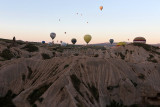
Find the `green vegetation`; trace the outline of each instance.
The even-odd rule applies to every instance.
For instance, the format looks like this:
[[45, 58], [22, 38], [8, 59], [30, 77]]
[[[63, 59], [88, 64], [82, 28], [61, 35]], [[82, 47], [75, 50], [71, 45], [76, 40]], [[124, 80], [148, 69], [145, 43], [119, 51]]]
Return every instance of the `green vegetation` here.
[[154, 60], [154, 56], [150, 54], [147, 60], [154, 63], [158, 63], [158, 62], [155, 58]]
[[33, 106], [35, 102], [36, 101], [40, 99], [40, 98], [44, 93], [51, 85], [51, 83], [46, 85], [40, 87], [40, 88], [33, 90], [32, 94], [31, 92], [30, 94], [27, 98], [28, 102]]
[[[7, 43], [13, 43], [13, 40], [5, 39], [0, 38], [0, 41], [3, 41]], [[16, 43], [20, 45], [25, 44], [23, 41], [19, 40], [17, 40]]]
[[129, 107], [139, 107], [138, 104], [134, 104]]
[[80, 54], [76, 53], [75, 52], [74, 56], [78, 56]]
[[39, 98], [39, 100], [38, 98], [39, 102], [43, 102], [44, 98]]
[[140, 79], [145, 80], [145, 75], [141, 73], [138, 75], [139, 80]]
[[137, 87], [137, 83], [136, 83], [131, 80], [130, 80], [134, 86], [135, 87]]
[[80, 100], [79, 99], [77, 95], [75, 98], [74, 96], [75, 100], [79, 103], [76, 103], [77, 107], [84, 107]]
[[52, 52], [54, 58], [56, 56], [56, 52]]
[[37, 52], [39, 50], [38, 47], [34, 46], [36, 45], [30, 44], [25, 44], [27, 45], [22, 48], [23, 49], [24, 49], [29, 52]]
[[79, 107], [84, 107], [83, 104], [79, 103], [77, 103], [76, 106]]
[[68, 68], [69, 66], [67, 63], [64, 67], [64, 69]]
[[27, 66], [29, 72], [28, 73], [27, 79], [28, 78], [29, 80], [31, 76], [33, 71], [32, 70], [29, 66]]
[[88, 97], [91, 103], [94, 104], [94, 101], [92, 95], [91, 98], [87, 92], [86, 93], [86, 94]]
[[88, 84], [89, 89], [93, 96], [98, 102], [99, 100], [99, 93], [97, 88], [93, 85], [91, 86]]
[[130, 50], [126, 49], [125, 53], [126, 55], [129, 51]]
[[15, 42], [18, 43], [16, 44], [22, 45], [26, 43], [24, 42], [19, 40]]
[[0, 38], [0, 41], [3, 41], [7, 43], [12, 43], [13, 41], [14, 40], [4, 39]]
[[94, 57], [98, 57], [100, 55], [96, 54], [95, 53]]
[[9, 89], [7, 93], [4, 97], [0, 97], [0, 106], [3, 107], [17, 107], [13, 104], [12, 99], [16, 97], [16, 94], [12, 93], [11, 89], [10, 91]]
[[14, 56], [12, 53], [9, 49], [5, 49], [1, 52], [3, 53], [0, 53], [0, 56], [4, 58], [6, 60], [11, 60]]
[[81, 47], [81, 49], [90, 49], [101, 50], [105, 50], [107, 49], [103, 46], [100, 46], [88, 45], [89, 46]]
[[117, 86], [109, 86], [108, 85], [107, 90], [111, 91], [115, 88], [119, 88], [119, 85], [115, 85]]
[[126, 107], [128, 106], [124, 106], [123, 103], [119, 103], [114, 100], [110, 102], [110, 105], [106, 105], [106, 107]]
[[116, 51], [115, 55], [119, 56], [120, 54], [121, 59], [124, 60], [125, 59], [125, 55], [124, 55], [120, 52], [117, 53]]
[[134, 46], [142, 47], [143, 48], [147, 51], [160, 55], [160, 52], [155, 51], [159, 49], [160, 49], [159, 47], [153, 46], [147, 44], [139, 43], [133, 43]]
[[130, 51], [130, 54], [134, 53], [132, 52], [134, 51]]
[[64, 50], [62, 49], [57, 49], [57, 52], [63, 53]]
[[22, 76], [22, 80], [25, 81], [25, 77], [26, 78], [24, 73]]
[[81, 82], [78, 77], [74, 74], [73, 73], [70, 77], [73, 85], [77, 92], [79, 92], [82, 97], [83, 97], [83, 95], [80, 91], [80, 86]]
[[51, 57], [47, 54], [43, 53], [41, 54], [43, 59], [45, 60], [46, 59], [50, 59]]
[[32, 107], [37, 107], [37, 105], [35, 104], [33, 104]]
[[120, 51], [119, 55], [120, 55], [122, 60], [126, 59], [125, 58], [125, 54], [124, 56]]

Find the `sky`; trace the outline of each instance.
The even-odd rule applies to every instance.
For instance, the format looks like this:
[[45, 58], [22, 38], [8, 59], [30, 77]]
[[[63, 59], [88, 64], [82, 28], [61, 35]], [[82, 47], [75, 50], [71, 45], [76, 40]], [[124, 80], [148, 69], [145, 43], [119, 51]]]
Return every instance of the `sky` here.
[[[146, 38], [148, 44], [153, 44], [160, 43], [160, 0], [0, 0], [0, 38], [12, 39], [14, 35], [18, 40], [29, 41], [41, 42], [43, 40], [47, 42], [51, 42], [50, 33], [55, 31], [56, 37], [54, 41], [56, 42], [61, 40], [65, 42], [70, 43], [72, 38], [76, 38], [78, 44], [85, 44], [84, 40], [83, 38], [85, 34], [89, 34], [93, 37], [90, 43], [102, 43], [107, 42], [111, 39], [114, 39], [115, 42], [127, 41], [132, 42], [135, 37], [141, 36]], [[98, 8], [103, 5], [103, 9], [102, 11]]]

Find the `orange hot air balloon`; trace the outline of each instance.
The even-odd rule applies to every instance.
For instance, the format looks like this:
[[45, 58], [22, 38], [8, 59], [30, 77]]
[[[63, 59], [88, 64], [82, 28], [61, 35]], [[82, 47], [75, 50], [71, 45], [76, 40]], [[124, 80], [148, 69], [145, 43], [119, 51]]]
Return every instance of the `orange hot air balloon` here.
[[104, 6], [100, 6], [100, 10], [102, 11], [103, 7]]

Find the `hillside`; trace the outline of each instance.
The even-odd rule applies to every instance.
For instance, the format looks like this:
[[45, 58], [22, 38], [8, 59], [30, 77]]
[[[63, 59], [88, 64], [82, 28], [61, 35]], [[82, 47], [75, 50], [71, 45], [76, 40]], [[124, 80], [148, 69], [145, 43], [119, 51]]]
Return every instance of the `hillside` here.
[[12, 41], [1, 39], [0, 42], [0, 104], [3, 107], [9, 107], [13, 106], [20, 107], [119, 107], [128, 106], [137, 107], [153, 105], [160, 105], [160, 49], [156, 47], [144, 44], [131, 44], [123, 46], [107, 49], [103, 47], [99, 46], [75, 46], [71, 45], [66, 47], [61, 47], [58, 45], [50, 46], [41, 44], [31, 43], [27, 43], [20, 41], [14, 46], [12, 46]]

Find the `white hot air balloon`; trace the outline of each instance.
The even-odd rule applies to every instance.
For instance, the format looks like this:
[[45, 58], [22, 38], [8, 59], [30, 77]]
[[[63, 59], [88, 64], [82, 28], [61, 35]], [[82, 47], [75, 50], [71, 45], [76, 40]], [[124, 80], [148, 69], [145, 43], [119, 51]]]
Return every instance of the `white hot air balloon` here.
[[56, 37], [56, 33], [52, 33], [54, 32], [50, 33], [50, 38], [51, 36], [52, 40]]
[[53, 45], [51, 41], [50, 43], [49, 41], [48, 46], [52, 46]]
[[62, 41], [61, 46], [62, 46], [66, 47], [67, 45], [67, 43], [63, 42]]

